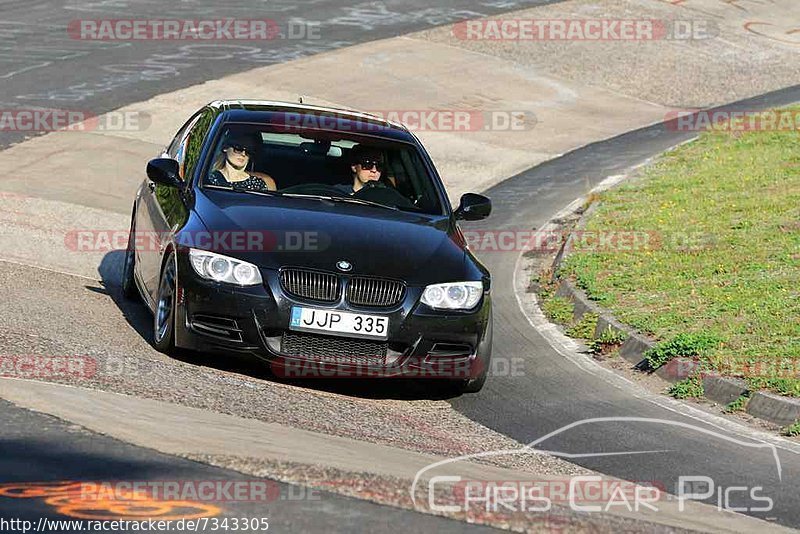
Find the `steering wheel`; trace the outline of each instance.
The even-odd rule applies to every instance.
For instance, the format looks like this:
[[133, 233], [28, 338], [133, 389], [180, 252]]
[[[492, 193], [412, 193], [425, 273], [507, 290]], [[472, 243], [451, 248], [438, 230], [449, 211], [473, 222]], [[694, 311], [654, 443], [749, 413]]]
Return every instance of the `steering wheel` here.
[[379, 180], [370, 180], [363, 184], [361, 190], [370, 189], [387, 189], [388, 187], [386, 184]]
[[411, 201], [402, 194], [392, 187], [382, 182], [376, 180], [367, 182], [363, 184], [361, 189], [353, 195], [353, 197], [371, 201], [393, 207], [409, 209], [414, 209], [415, 207]]
[[282, 193], [307, 194], [328, 195], [335, 194], [340, 194], [336, 189], [327, 184], [314, 182], [312, 183], [303, 183], [288, 187], [287, 187], [279, 191]]

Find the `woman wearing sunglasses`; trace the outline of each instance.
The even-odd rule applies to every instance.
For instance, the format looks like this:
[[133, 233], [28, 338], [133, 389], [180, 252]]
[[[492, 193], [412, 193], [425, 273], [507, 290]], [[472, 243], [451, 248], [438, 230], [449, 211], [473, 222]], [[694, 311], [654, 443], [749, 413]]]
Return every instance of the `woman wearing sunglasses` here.
[[254, 146], [247, 137], [233, 136], [224, 141], [221, 153], [214, 162], [208, 182], [211, 185], [256, 191], [276, 191], [276, 184], [273, 178], [266, 174], [248, 170], [248, 166], [252, 169], [252, 157], [255, 152]]

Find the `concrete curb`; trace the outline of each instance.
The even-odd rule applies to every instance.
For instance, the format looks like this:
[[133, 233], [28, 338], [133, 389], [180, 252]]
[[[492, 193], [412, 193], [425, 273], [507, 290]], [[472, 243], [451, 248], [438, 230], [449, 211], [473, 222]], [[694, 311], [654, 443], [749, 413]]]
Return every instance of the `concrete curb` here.
[[747, 406], [747, 412], [751, 415], [783, 426], [787, 426], [792, 424], [800, 419], [800, 400], [781, 397], [771, 393], [759, 391], [754, 393]]
[[704, 395], [705, 397], [722, 405], [727, 405], [744, 395], [750, 395], [749, 389], [744, 381], [740, 379], [714, 376], [703, 377]]
[[586, 313], [595, 313], [598, 317], [597, 324], [593, 338], [597, 338], [608, 329], [617, 334], [621, 334], [625, 339], [620, 348], [620, 355], [637, 368], [646, 368], [646, 361], [643, 357], [644, 352], [650, 348], [654, 347], [656, 343], [621, 322], [590, 300], [583, 290], [579, 289], [569, 280], [562, 280], [556, 291], [556, 295], [561, 296], [571, 301], [573, 305], [573, 319], [578, 322]]
[[[578, 321], [587, 313], [595, 313], [598, 317], [597, 324], [594, 334], [595, 339], [608, 329], [626, 339], [620, 347], [620, 355], [637, 368], [646, 368], [646, 362], [643, 357], [645, 351], [655, 346], [655, 341], [647, 338], [633, 329], [617, 320], [614, 316], [589, 299], [585, 292], [568, 279], [561, 279], [556, 290], [556, 295], [566, 298], [573, 303], [573, 320]], [[589, 217], [595, 212], [600, 203], [593, 203], [581, 213], [580, 217], [562, 245], [552, 265], [551, 270], [554, 282], [557, 273], [564, 261], [572, 252], [572, 240], [568, 238], [573, 232], [584, 229]]]
[[[647, 350], [655, 347], [657, 342], [622, 323], [607, 311], [589, 299], [585, 292], [579, 288], [570, 280], [557, 278], [556, 274], [572, 250], [570, 237], [574, 231], [584, 228], [588, 219], [600, 203], [594, 203], [584, 208], [589, 195], [573, 202], [570, 206], [578, 206], [565, 216], [563, 211], [557, 219], [564, 220], [570, 215], [580, 216], [564, 241], [551, 266], [552, 280], [558, 283], [555, 294], [568, 300], [573, 304], [573, 319], [576, 323], [587, 313], [593, 313], [599, 316], [593, 338], [597, 339], [607, 330], [623, 335], [625, 339], [619, 349], [619, 354], [639, 371], [652, 372], [668, 382], [676, 383], [691, 375], [698, 363], [689, 361], [672, 361], [652, 371], [644, 355]], [[781, 396], [766, 392], [751, 392], [743, 380], [731, 377], [713, 376], [703, 377], [704, 397], [721, 405], [727, 405], [744, 395], [752, 395], [746, 405], [746, 410], [750, 415], [781, 426], [788, 426], [800, 420], [800, 400]], [[553, 219], [544, 226], [554, 225], [559, 222]], [[616, 180], [613, 186], [626, 179], [627, 175], [623, 178]], [[599, 186], [591, 192], [609, 188]]]

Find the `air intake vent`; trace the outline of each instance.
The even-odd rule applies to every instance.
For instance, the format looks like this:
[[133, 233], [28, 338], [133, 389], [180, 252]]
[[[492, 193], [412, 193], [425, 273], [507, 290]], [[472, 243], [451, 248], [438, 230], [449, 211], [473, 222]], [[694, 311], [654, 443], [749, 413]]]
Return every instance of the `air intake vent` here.
[[283, 335], [281, 346], [281, 353], [319, 362], [355, 365], [385, 365], [388, 346], [388, 343], [357, 339], [319, 335], [286, 331]]
[[242, 331], [240, 330], [236, 321], [232, 319], [221, 317], [205, 315], [193, 315], [190, 323], [194, 330], [207, 335], [226, 339], [234, 341], [242, 341]]

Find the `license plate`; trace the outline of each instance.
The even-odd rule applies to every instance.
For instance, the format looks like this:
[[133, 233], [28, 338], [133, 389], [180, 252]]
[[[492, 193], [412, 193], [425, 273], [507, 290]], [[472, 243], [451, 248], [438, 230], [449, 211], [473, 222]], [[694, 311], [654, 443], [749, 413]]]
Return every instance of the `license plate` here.
[[345, 334], [355, 337], [364, 337], [383, 340], [388, 339], [389, 317], [328, 310], [293, 306], [289, 325], [292, 330], [326, 333], [338, 333]]

